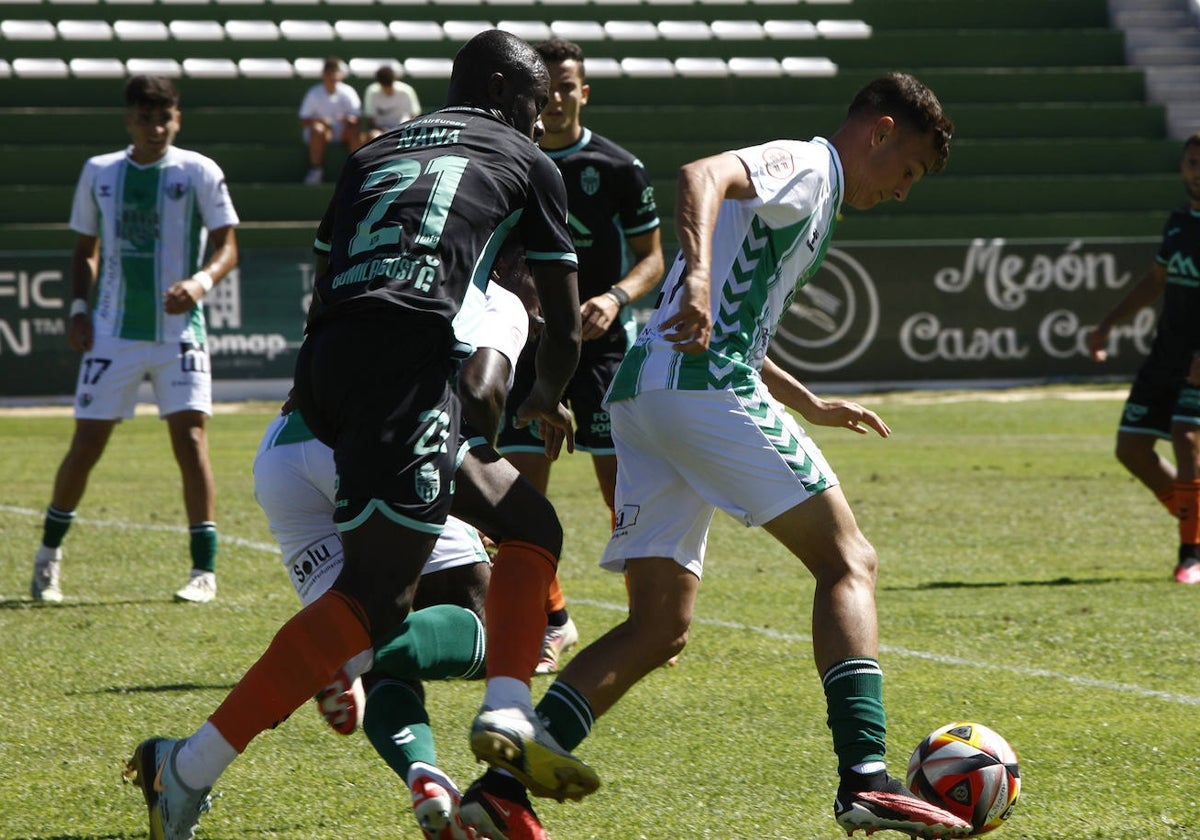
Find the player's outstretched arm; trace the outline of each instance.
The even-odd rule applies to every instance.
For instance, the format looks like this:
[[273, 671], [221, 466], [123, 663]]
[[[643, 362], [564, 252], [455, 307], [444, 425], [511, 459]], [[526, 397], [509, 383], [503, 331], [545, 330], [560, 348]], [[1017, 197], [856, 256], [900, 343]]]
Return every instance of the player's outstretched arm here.
[[762, 372], [763, 380], [769, 390], [780, 402], [798, 412], [808, 423], [833, 427], [845, 428], [863, 435], [873, 428], [881, 437], [888, 437], [891, 432], [890, 427], [874, 412], [853, 401], [837, 399], [827, 400], [816, 396], [800, 382], [769, 359], [765, 357]]
[[529, 396], [517, 409], [517, 424], [522, 426], [535, 419], [540, 423], [539, 430], [546, 444], [546, 456], [552, 460], [556, 458], [564, 441], [570, 453], [574, 451], [573, 424], [570, 413], [559, 401], [578, 363], [581, 335], [581, 321], [578, 293], [577, 273], [574, 266], [566, 263], [537, 263], [532, 269], [544, 322], [535, 360], [536, 378]]
[[1087, 336], [1087, 345], [1093, 361], [1104, 362], [1108, 357], [1107, 343], [1109, 335], [1115, 325], [1145, 307], [1154, 303], [1162, 293], [1166, 284], [1167, 268], [1155, 261], [1150, 269], [1126, 295], [1101, 321]]
[[232, 226], [226, 225], [209, 232], [209, 240], [212, 245], [211, 257], [205, 267], [190, 277], [173, 284], [164, 295], [164, 310], [169, 314], [181, 314], [191, 309], [205, 296], [212, 286], [223, 278], [237, 265], [238, 253], [236, 235]]

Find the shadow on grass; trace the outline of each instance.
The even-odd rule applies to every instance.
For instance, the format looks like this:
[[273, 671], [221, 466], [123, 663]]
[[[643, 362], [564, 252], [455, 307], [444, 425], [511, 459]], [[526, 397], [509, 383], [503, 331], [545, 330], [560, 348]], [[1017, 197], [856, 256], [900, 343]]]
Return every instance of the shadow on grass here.
[[159, 597], [138, 599], [132, 598], [105, 600], [77, 600], [70, 597], [65, 601], [55, 603], [35, 601], [28, 596], [15, 596], [0, 599], [0, 610], [6, 609], [13, 610], [22, 609], [35, 610], [65, 610], [85, 608], [97, 608], [154, 606], [171, 605], [179, 602]]
[[1108, 577], [1078, 578], [1065, 576], [1059, 578], [1044, 580], [994, 581], [930, 581], [910, 586], [881, 586], [880, 589], [888, 591], [920, 591], [950, 589], [975, 589], [1025, 587], [1052, 587], [1142, 583], [1160, 584], [1166, 582], [1168, 578], [1158, 576], [1152, 577], [1122, 577], [1112, 576]]
[[36, 835], [26, 835], [7, 837], [6, 840], [126, 840], [126, 838], [141, 837], [142, 835], [131, 835], [122, 832], [118, 833], [96, 834], [58, 834]]
[[113, 687], [102, 688], [86, 691], [65, 692], [63, 696], [116, 695], [121, 695], [141, 693], [167, 693], [201, 691], [230, 691], [235, 685], [231, 683], [215, 684], [181, 683], [173, 684]]

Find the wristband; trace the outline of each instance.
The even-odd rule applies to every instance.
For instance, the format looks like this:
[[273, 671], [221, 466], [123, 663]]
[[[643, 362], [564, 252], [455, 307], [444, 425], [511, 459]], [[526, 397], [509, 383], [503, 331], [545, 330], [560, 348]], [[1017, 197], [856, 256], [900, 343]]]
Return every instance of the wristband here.
[[195, 273], [191, 278], [197, 281], [201, 286], [205, 293], [210, 292], [214, 284], [214, 280], [209, 272], [202, 270]]
[[622, 307], [628, 304], [630, 300], [629, 294], [618, 286], [613, 286], [603, 294], [605, 294], [611, 297]]
[[75, 298], [72, 302], [70, 307], [69, 316], [73, 318], [74, 316], [88, 313], [89, 311], [88, 300], [81, 298]]

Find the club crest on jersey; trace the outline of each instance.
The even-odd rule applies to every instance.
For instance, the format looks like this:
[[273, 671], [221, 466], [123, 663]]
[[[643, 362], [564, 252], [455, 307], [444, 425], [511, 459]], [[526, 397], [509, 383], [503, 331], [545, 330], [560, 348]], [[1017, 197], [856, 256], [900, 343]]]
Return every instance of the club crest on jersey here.
[[580, 176], [580, 183], [584, 193], [590, 196], [595, 195], [598, 191], [600, 187], [600, 175], [594, 166], [588, 165], [582, 172]]
[[78, 400], [80, 407], [87, 408], [92, 403], [93, 397], [90, 393], [84, 392], [79, 395]]
[[424, 463], [419, 467], [415, 480], [415, 488], [418, 496], [424, 503], [431, 503], [437, 498], [440, 492], [440, 475], [436, 467], [430, 463]]
[[794, 161], [792, 155], [784, 149], [776, 147], [769, 147], [763, 151], [763, 159], [766, 172], [772, 177], [780, 179], [791, 177], [794, 170]]
[[184, 197], [187, 191], [187, 184], [180, 182], [168, 183], [165, 191], [168, 198], [172, 200], [178, 200]]

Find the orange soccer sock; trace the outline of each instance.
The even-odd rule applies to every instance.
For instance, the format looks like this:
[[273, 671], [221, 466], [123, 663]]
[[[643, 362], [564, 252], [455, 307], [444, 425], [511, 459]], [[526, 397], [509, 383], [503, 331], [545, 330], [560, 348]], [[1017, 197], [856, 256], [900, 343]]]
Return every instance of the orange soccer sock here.
[[557, 558], [543, 548], [527, 542], [513, 540], [501, 542], [494, 558], [491, 579], [485, 603], [488, 642], [487, 677], [511, 677], [529, 683], [537, 665], [546, 624], [545, 605], [548, 591], [556, 572]]
[[556, 574], [550, 584], [547, 597], [545, 611], [547, 615], [565, 609], [566, 605], [566, 601], [560, 583]]
[[1174, 485], [1170, 488], [1162, 493], [1156, 493], [1155, 495], [1158, 500], [1167, 510], [1173, 518], [1178, 518], [1179, 514], [1176, 507], [1175, 498], [1176, 491]]
[[1200, 544], [1200, 480], [1176, 481], [1174, 487], [1174, 507], [1179, 519], [1179, 529], [1180, 543], [1190, 545]]
[[267, 650], [246, 673], [209, 719], [226, 740], [241, 754], [257, 734], [280, 723], [328, 683], [335, 672], [352, 657], [372, 647], [366, 620], [357, 602], [332, 589], [294, 616], [278, 631]]

